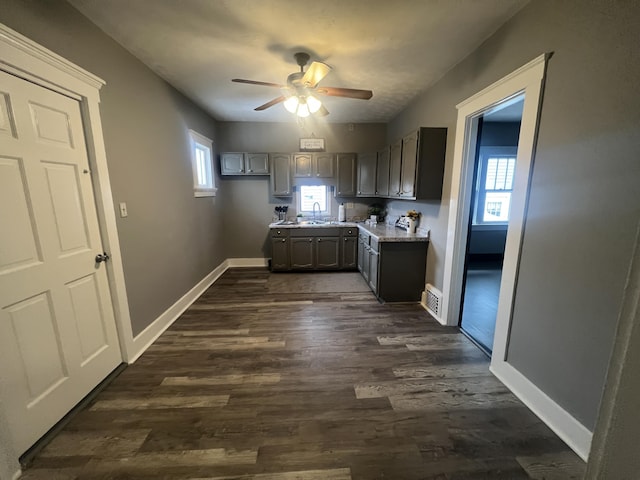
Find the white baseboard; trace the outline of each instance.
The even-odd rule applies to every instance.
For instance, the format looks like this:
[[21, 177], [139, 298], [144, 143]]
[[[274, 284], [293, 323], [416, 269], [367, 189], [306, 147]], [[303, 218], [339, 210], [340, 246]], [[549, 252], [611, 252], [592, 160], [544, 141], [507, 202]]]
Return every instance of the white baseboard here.
[[181, 314], [229, 268], [228, 260], [225, 260], [170, 307], [133, 339], [132, 358], [127, 359], [127, 363], [134, 363], [159, 336], [177, 320]]
[[504, 361], [498, 361], [494, 359], [490, 368], [491, 372], [508, 388], [536, 415], [552, 430], [579, 456], [586, 462], [588, 458], [593, 434], [577, 420], [511, 365]]
[[133, 340], [132, 357], [125, 360], [129, 363], [134, 363], [158, 337], [178, 319], [181, 314], [229, 268], [248, 267], [266, 267], [268, 264], [268, 259], [264, 258], [231, 258], [224, 261], [163, 313], [139, 334]]
[[247, 267], [264, 267], [268, 266], [268, 258], [229, 258], [226, 260], [228, 268]]

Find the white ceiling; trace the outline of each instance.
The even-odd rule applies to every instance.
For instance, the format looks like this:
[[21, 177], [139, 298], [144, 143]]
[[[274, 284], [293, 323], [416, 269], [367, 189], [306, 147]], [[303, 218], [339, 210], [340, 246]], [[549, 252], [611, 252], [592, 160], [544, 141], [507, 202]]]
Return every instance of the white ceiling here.
[[325, 62], [334, 68], [319, 85], [374, 90], [370, 101], [321, 96], [330, 113], [325, 119], [330, 122], [388, 122], [407, 106], [411, 100], [471, 52], [529, 1], [527, 0], [180, 0], [68, 0], [83, 14], [157, 73], [220, 121], [291, 121], [294, 117], [279, 104], [263, 112], [254, 112], [254, 108], [280, 95], [278, 88], [231, 83], [232, 77], [284, 84], [289, 73], [299, 71], [292, 54], [298, 51], [307, 51], [313, 60]]

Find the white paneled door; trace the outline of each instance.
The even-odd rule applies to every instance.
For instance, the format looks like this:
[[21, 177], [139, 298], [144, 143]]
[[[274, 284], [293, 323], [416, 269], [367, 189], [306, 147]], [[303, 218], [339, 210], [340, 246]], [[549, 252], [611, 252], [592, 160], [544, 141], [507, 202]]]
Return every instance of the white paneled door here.
[[0, 71], [0, 375], [3, 381], [2, 399], [15, 443], [20, 453], [24, 452], [116, 367], [121, 359], [105, 264], [96, 262], [96, 255], [103, 253], [79, 102], [6, 73]]

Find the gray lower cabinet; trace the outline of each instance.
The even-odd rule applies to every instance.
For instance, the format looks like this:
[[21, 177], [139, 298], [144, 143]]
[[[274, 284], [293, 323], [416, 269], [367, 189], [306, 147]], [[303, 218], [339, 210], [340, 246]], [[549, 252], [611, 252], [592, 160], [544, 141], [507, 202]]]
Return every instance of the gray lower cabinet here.
[[352, 270], [356, 269], [357, 247], [357, 227], [328, 227], [323, 228], [313, 228], [271, 229], [271, 241], [272, 251], [271, 270], [276, 271], [334, 270]]
[[314, 237], [292, 237], [290, 244], [291, 251], [290, 255], [291, 261], [291, 269], [298, 270], [309, 270], [315, 268], [315, 250]]
[[389, 302], [398, 302], [419, 301], [424, 287], [428, 242], [417, 241], [413, 242], [399, 241], [392, 241], [378, 242], [376, 238], [362, 231], [359, 238], [358, 267], [363, 277], [380, 301]]
[[336, 269], [340, 269], [340, 257], [339, 253], [340, 247], [340, 236], [334, 237], [317, 237], [315, 240], [315, 268], [325, 270]]
[[347, 270], [353, 270], [357, 268], [358, 242], [357, 228], [349, 228], [347, 229], [343, 229], [342, 242], [341, 268]]
[[285, 271], [290, 270], [290, 246], [289, 248], [290, 241], [287, 229], [271, 229], [271, 244], [272, 250], [271, 269], [274, 271]]

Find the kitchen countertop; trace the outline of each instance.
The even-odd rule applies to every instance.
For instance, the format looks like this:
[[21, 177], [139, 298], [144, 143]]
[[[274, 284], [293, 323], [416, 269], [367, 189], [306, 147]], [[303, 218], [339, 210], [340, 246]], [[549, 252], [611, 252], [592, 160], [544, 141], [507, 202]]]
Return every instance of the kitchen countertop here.
[[391, 225], [380, 223], [374, 226], [360, 222], [332, 222], [320, 224], [303, 224], [293, 223], [289, 224], [285, 223], [276, 222], [270, 224], [268, 228], [284, 228], [288, 229], [292, 228], [296, 229], [303, 228], [318, 228], [341, 227], [357, 227], [373, 236], [380, 242], [429, 242], [429, 232], [424, 233], [420, 231], [414, 234], [410, 234], [404, 230]]

